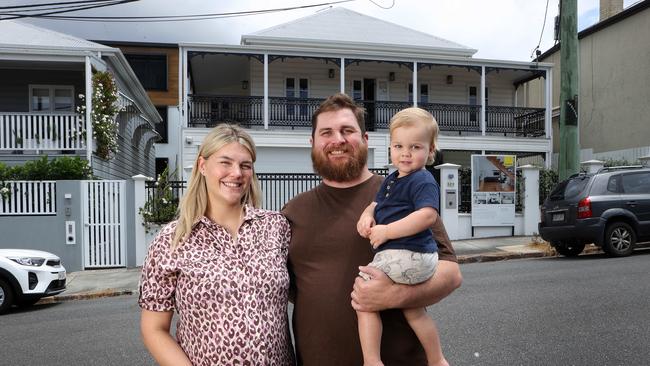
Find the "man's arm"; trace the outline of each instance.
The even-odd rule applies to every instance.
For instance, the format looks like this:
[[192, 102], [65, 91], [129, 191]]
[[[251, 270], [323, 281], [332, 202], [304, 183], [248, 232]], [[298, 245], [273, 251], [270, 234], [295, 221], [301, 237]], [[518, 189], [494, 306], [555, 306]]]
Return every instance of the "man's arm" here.
[[438, 267], [433, 277], [421, 284], [413, 285], [396, 284], [382, 271], [372, 267], [360, 267], [360, 271], [367, 273], [372, 277], [368, 282], [359, 276], [355, 281], [352, 294], [352, 307], [358, 311], [379, 311], [392, 308], [412, 308], [429, 306], [438, 302], [450, 294], [462, 284], [462, 277], [458, 263], [443, 260], [438, 262]]
[[371, 267], [360, 267], [360, 270], [369, 274], [373, 280], [366, 281], [359, 277], [355, 281], [352, 296], [352, 305], [356, 310], [365, 311], [377, 311], [392, 308], [403, 308], [422, 307], [437, 303], [448, 295], [461, 285], [462, 277], [452, 245], [443, 224], [442, 219], [437, 219], [431, 228], [434, 237], [438, 245], [438, 251], [440, 259], [436, 272], [433, 277], [423, 283], [416, 285], [406, 285], [396, 284], [381, 271]]

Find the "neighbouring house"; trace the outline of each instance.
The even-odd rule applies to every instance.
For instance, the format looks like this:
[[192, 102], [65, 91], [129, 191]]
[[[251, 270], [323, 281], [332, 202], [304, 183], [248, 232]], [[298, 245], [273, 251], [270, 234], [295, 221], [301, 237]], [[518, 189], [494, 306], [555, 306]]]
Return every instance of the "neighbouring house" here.
[[[266, 173], [289, 173], [312, 172], [309, 139], [312, 113], [327, 96], [337, 92], [346, 92], [367, 109], [366, 127], [369, 132], [369, 167], [382, 168], [389, 164], [388, 147], [388, 123], [392, 115], [405, 107], [418, 106], [431, 112], [438, 120], [442, 134], [438, 142], [444, 153], [444, 161], [469, 167], [471, 153], [507, 153], [517, 155], [519, 163], [530, 162], [549, 167], [552, 148], [551, 109], [552, 63], [478, 59], [472, 57], [477, 50], [440, 38], [339, 7], [243, 36], [240, 45], [181, 43], [180, 48], [180, 152], [183, 177], [187, 178], [200, 143], [211, 127], [224, 122], [237, 123], [247, 128], [258, 146], [257, 172]], [[522, 84], [539, 79], [545, 93], [534, 103], [524, 100]]]
[[[581, 161], [592, 160], [623, 159], [633, 163], [639, 158], [650, 155], [650, 77], [650, 43], [647, 38], [650, 33], [650, 0], [640, 1], [623, 10], [623, 0], [600, 0], [600, 21], [579, 32], [579, 89], [578, 102], [579, 124], [579, 139], [581, 150]], [[553, 134], [559, 137], [559, 100], [561, 60], [560, 55], [561, 41], [538, 57], [540, 61], [554, 64], [553, 93]], [[527, 105], [536, 105], [543, 99], [542, 85], [535, 81], [526, 86], [527, 94]], [[559, 149], [559, 139], [555, 139], [553, 149], [556, 163]]]
[[174, 172], [178, 164], [180, 132], [180, 118], [178, 114], [179, 96], [179, 73], [178, 69], [179, 61], [178, 45], [165, 43], [147, 43], [108, 41], [95, 41], [102, 44], [120, 49], [129, 63], [162, 118], [162, 122], [156, 124], [156, 129], [161, 138], [155, 143], [156, 156], [155, 161], [155, 177], [160, 174], [168, 167], [170, 172]]
[[[0, 247], [39, 249], [55, 253], [62, 258], [67, 269], [71, 271], [90, 268], [122, 267], [138, 265], [136, 241], [138, 201], [132, 177], [138, 175], [153, 176], [155, 172], [155, 142], [159, 137], [155, 127], [162, 119], [121, 50], [15, 20], [2, 20], [0, 24], [0, 162], [10, 166], [19, 165], [46, 155], [50, 158], [77, 156], [88, 161], [94, 176], [101, 180], [19, 181], [0, 181], [2, 192], [0, 196]], [[93, 90], [108, 90], [109, 83], [116, 86], [115, 104], [102, 102], [113, 98], [92, 98]], [[99, 138], [93, 139], [93, 128], [100, 132], [107, 127], [116, 133], [111, 133], [109, 154]], [[91, 114], [105, 116], [97, 128], [91, 122]], [[100, 107], [106, 107], [107, 112], [99, 114]], [[142, 186], [144, 177], [136, 177]]]
[[[153, 176], [155, 171], [155, 150], [153, 144], [159, 137], [154, 125], [162, 119], [120, 50], [22, 22], [11, 20], [0, 21], [0, 161], [12, 166], [45, 155], [51, 157], [77, 155], [89, 160], [95, 176], [105, 179], [125, 179], [137, 174]], [[107, 70], [113, 75], [118, 91], [119, 112], [116, 117], [119, 127], [117, 143], [119, 152], [110, 159], [104, 159], [93, 153], [94, 147], [86, 142], [83, 131], [89, 131], [89, 124], [85, 116], [77, 112], [77, 107], [82, 105], [92, 107], [92, 98], [80, 98], [80, 94], [88, 95], [92, 89], [92, 72]]]

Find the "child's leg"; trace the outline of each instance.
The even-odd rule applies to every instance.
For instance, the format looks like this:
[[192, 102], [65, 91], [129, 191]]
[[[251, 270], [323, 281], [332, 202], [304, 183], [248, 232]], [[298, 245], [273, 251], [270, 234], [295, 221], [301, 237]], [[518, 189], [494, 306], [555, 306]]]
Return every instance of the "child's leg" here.
[[364, 366], [383, 366], [380, 356], [380, 352], [382, 329], [382, 324], [380, 316], [378, 312], [363, 312], [357, 311], [358, 325], [358, 329], [364, 361]]
[[413, 308], [411, 309], [403, 309], [404, 316], [415, 333], [424, 348], [429, 366], [449, 366], [443, 355], [437, 328], [433, 319], [428, 316], [425, 308]]

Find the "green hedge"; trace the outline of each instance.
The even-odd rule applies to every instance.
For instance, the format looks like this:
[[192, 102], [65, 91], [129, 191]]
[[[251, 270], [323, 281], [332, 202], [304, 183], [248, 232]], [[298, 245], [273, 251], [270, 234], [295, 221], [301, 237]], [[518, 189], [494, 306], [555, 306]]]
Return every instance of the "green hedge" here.
[[61, 157], [49, 160], [46, 155], [40, 159], [26, 162], [23, 166], [8, 166], [0, 161], [0, 181], [13, 180], [72, 180], [93, 179], [92, 171], [89, 166], [87, 161], [77, 157]]

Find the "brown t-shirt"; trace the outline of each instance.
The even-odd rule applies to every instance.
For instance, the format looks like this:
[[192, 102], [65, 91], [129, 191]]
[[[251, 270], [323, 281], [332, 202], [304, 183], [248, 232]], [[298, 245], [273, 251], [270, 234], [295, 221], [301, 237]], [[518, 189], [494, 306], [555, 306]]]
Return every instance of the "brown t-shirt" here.
[[[365, 265], [371, 261], [373, 256], [368, 240], [360, 237], [356, 229], [356, 224], [363, 210], [373, 201], [382, 181], [382, 177], [374, 176], [365, 182], [350, 188], [336, 188], [323, 184], [294, 198], [285, 206], [283, 213], [291, 222], [292, 234], [289, 250], [289, 268], [294, 299], [293, 325], [298, 365], [315, 366], [319, 365], [358, 366], [364, 364], [358, 335], [356, 314], [350, 303], [350, 294], [360, 265]], [[415, 335], [404, 318], [401, 309], [382, 311], [383, 330], [381, 356], [386, 366], [401, 365], [426, 365], [426, 356]], [[439, 260], [456, 261], [455, 254], [440, 219], [432, 229], [439, 247]]]

